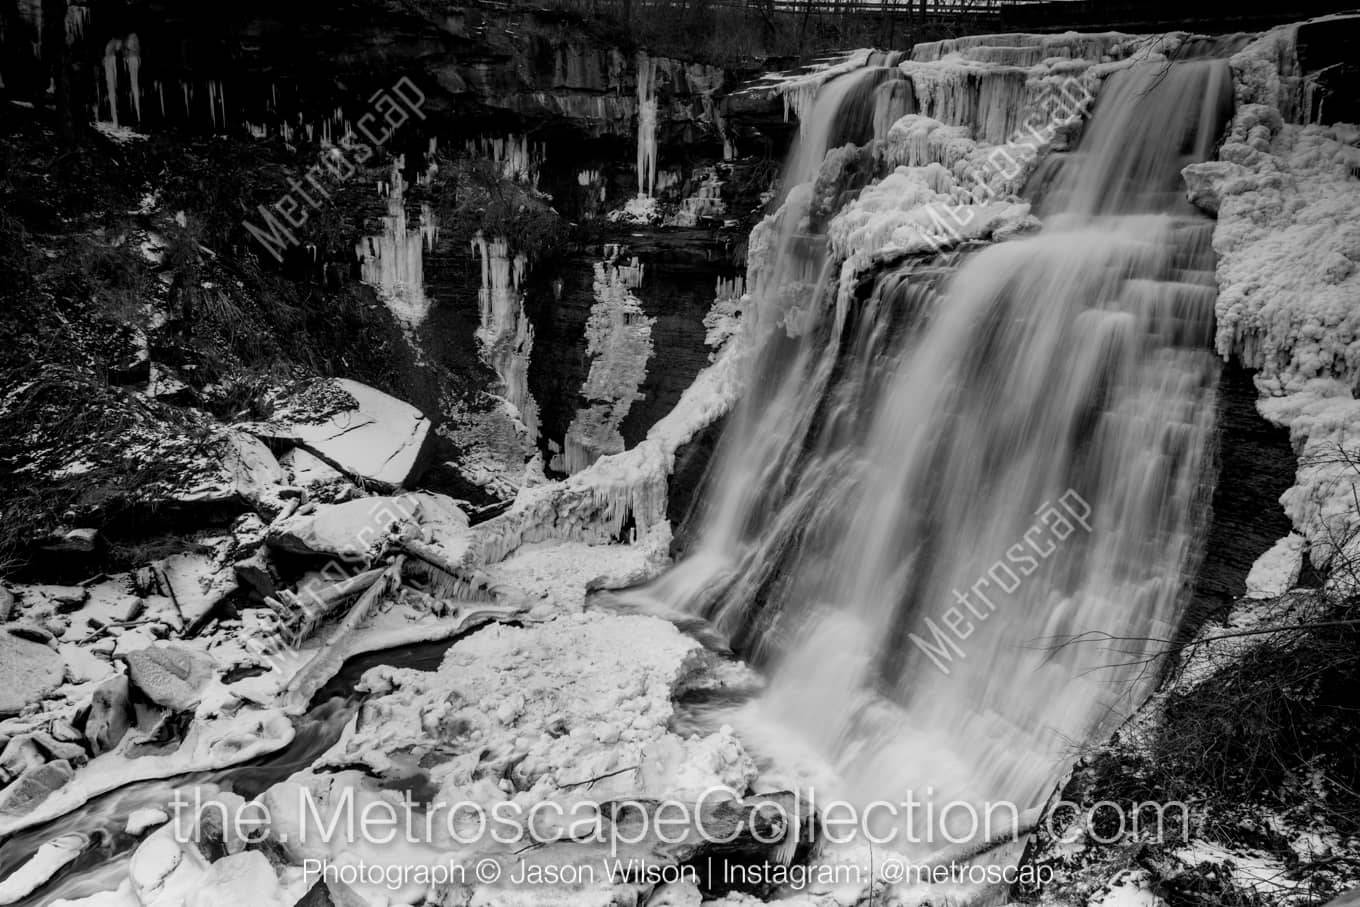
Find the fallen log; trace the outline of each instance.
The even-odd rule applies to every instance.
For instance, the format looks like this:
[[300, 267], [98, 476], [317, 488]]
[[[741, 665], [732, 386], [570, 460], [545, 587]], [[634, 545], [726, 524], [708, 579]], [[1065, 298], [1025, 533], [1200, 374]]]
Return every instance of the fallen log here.
[[294, 675], [281, 697], [285, 711], [300, 708], [305, 709], [312, 695], [326, 683], [339, 669], [348, 655], [343, 643], [366, 619], [373, 606], [384, 593], [400, 584], [401, 569], [406, 556], [398, 555], [389, 566], [375, 571], [379, 574], [354, 604], [347, 615], [336, 627], [317, 653]]

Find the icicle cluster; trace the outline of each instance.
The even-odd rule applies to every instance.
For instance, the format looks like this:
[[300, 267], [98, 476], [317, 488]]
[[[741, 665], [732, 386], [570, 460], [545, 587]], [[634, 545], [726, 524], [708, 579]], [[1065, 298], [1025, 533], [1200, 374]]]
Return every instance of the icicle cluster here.
[[514, 134], [503, 137], [480, 136], [465, 143], [466, 152], [471, 156], [491, 161], [498, 165], [502, 177], [508, 180], [521, 182], [534, 187], [538, 185], [540, 167], [546, 155], [546, 145], [539, 143], [531, 143], [526, 135]]
[[104, 90], [108, 101], [109, 122], [116, 128], [120, 126], [119, 105], [121, 74], [122, 70], [127, 71], [129, 82], [129, 96], [132, 102], [134, 116], [139, 122], [142, 116], [141, 105], [142, 98], [140, 77], [141, 57], [140, 40], [134, 32], [123, 38], [111, 38], [106, 45], [103, 58]]
[[537, 438], [539, 423], [537, 406], [528, 388], [528, 372], [534, 339], [532, 326], [524, 310], [520, 289], [527, 270], [527, 259], [523, 252], [510, 256], [508, 243], [502, 238], [487, 240], [479, 230], [472, 240], [472, 253], [480, 258], [481, 286], [479, 293], [481, 320], [477, 333], [484, 358], [498, 375], [507, 401], [515, 410], [532, 440]]
[[427, 205], [422, 205], [419, 226], [413, 227], [408, 224], [405, 202], [405, 185], [401, 172], [403, 158], [399, 157], [393, 160], [389, 183], [379, 185], [379, 193], [387, 198], [387, 210], [382, 219], [383, 233], [360, 240], [355, 250], [361, 264], [361, 280], [375, 288], [397, 317], [412, 331], [421, 324], [428, 313], [429, 303], [424, 292], [423, 271], [425, 251], [433, 249], [438, 237], [438, 226], [433, 210]]

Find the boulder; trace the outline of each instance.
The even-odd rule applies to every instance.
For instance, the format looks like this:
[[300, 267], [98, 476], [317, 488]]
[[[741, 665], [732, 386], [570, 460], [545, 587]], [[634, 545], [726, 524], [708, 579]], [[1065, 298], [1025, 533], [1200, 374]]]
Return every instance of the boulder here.
[[130, 702], [128, 678], [123, 675], [117, 675], [101, 683], [93, 695], [85, 729], [85, 737], [92, 751], [96, 755], [112, 750], [134, 724], [135, 714]]
[[40, 805], [53, 793], [70, 781], [75, 773], [69, 763], [62, 759], [28, 769], [12, 784], [0, 793], [0, 815], [15, 816], [24, 816]]
[[5, 586], [0, 585], [0, 622], [9, 620], [13, 612], [16, 601], [14, 594]]
[[279, 587], [278, 579], [265, 551], [261, 549], [256, 551], [247, 558], [236, 562], [233, 567], [237, 581], [240, 586], [252, 591], [261, 598], [275, 595]]
[[258, 437], [243, 431], [233, 429], [225, 432], [219, 454], [222, 465], [231, 481], [236, 494], [258, 511], [271, 515], [276, 513], [284, 506], [280, 494], [288, 478], [269, 448]]
[[363, 498], [335, 505], [321, 505], [278, 522], [270, 528], [267, 543], [276, 549], [293, 553], [329, 556], [354, 561], [366, 561], [372, 558], [392, 535], [438, 544], [448, 550], [451, 560], [458, 560], [467, 545], [468, 518], [448, 497], [428, 493], [412, 493], [395, 496]]
[[170, 817], [163, 809], [151, 807], [132, 811], [128, 816], [124, 831], [128, 834], [134, 836], [140, 836], [151, 829], [163, 825], [169, 821]]
[[214, 662], [205, 654], [178, 646], [160, 644], [133, 652], [126, 656], [130, 683], [154, 703], [175, 711], [192, 710], [200, 702], [204, 689], [214, 676]]
[[10, 628], [0, 629], [0, 717], [15, 715], [31, 704], [36, 703], [56, 689], [64, 679], [65, 665], [60, 655], [49, 646], [13, 632]]
[[341, 472], [379, 489], [390, 490], [411, 484], [424, 466], [433, 444], [430, 420], [412, 405], [354, 380], [341, 379], [313, 384], [293, 398], [280, 402], [273, 421], [241, 426], [259, 438], [302, 447]]

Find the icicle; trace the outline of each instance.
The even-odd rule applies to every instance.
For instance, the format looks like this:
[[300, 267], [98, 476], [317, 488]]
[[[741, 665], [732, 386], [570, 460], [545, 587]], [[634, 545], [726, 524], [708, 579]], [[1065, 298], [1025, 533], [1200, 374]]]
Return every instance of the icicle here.
[[113, 38], [106, 45], [103, 60], [105, 83], [109, 101], [111, 121], [114, 127], [119, 127], [118, 104], [118, 61], [123, 45], [121, 39]]
[[140, 122], [142, 118], [141, 103], [140, 69], [141, 63], [140, 42], [138, 37], [134, 32], [127, 36], [124, 46], [123, 53], [129, 75], [131, 95], [136, 118]]

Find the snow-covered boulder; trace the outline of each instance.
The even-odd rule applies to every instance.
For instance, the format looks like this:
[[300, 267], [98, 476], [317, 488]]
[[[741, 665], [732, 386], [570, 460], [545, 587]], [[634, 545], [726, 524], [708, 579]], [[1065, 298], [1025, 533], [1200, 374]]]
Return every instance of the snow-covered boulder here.
[[119, 743], [135, 721], [135, 714], [129, 700], [129, 686], [127, 676], [119, 674], [100, 684], [93, 694], [85, 729], [85, 736], [92, 753], [98, 754], [112, 750]]
[[59, 653], [48, 646], [6, 628], [0, 631], [0, 717], [17, 714], [30, 705], [37, 702], [57, 688], [64, 678], [65, 665]]
[[55, 760], [29, 769], [0, 793], [0, 816], [24, 816], [36, 809], [54, 793], [67, 784], [75, 774], [69, 762], [62, 760]]
[[432, 440], [430, 421], [414, 406], [359, 382], [344, 379], [311, 383], [306, 389], [279, 402], [271, 421], [240, 426], [255, 436], [279, 443], [302, 447], [336, 469], [382, 491], [409, 485], [422, 469]]
[[270, 527], [266, 540], [272, 548], [291, 553], [330, 556], [352, 561], [366, 561], [376, 555], [385, 544], [397, 538], [411, 538], [443, 547], [451, 561], [459, 560], [467, 547], [468, 518], [450, 498], [433, 493], [409, 493], [395, 496], [368, 497], [333, 505], [320, 505], [306, 509]]
[[154, 703], [176, 711], [185, 711], [195, 708], [201, 700], [204, 690], [214, 676], [214, 662], [208, 655], [180, 646], [156, 645], [127, 655], [130, 682]]

